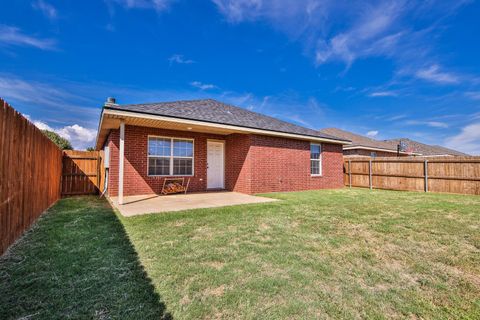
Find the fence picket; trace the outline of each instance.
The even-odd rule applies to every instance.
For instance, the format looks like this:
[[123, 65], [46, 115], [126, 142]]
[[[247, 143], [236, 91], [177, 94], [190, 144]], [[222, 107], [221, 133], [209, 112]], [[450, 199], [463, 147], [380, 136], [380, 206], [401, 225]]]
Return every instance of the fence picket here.
[[78, 195], [97, 194], [103, 191], [103, 186], [101, 183], [103, 173], [101, 164], [102, 152], [100, 151], [83, 151], [69, 150], [63, 152], [62, 191], [62, 196]]
[[0, 97], [0, 255], [39, 217], [39, 215], [60, 198], [61, 152], [56, 145], [47, 138], [42, 132], [4, 101]]
[[345, 181], [349, 181], [345, 185], [357, 187], [362, 187], [380, 189], [401, 190], [471, 194], [480, 195], [480, 157], [448, 157], [416, 158], [376, 158], [372, 159], [364, 157], [345, 157], [344, 162]]

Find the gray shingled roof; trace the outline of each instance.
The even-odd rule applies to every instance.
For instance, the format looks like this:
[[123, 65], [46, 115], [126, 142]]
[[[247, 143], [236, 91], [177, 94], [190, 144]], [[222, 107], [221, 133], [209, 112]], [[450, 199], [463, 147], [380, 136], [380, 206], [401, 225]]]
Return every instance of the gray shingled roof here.
[[319, 131], [323, 132], [322, 133], [336, 136], [340, 138], [346, 139], [351, 141], [353, 143], [350, 145], [348, 145], [348, 148], [356, 147], [360, 147], [375, 148], [384, 149], [393, 151], [397, 151], [397, 146], [386, 142], [373, 139], [360, 135], [347, 131], [336, 128], [326, 128]]
[[108, 105], [103, 108], [110, 109], [128, 111], [146, 114], [201, 121], [213, 123], [230, 125], [265, 130], [323, 138], [349, 142], [348, 139], [339, 138], [329, 134], [324, 133], [283, 121], [268, 116], [230, 105], [211, 99], [205, 99], [201, 100], [194, 100], [154, 103], [119, 105]]
[[436, 145], [430, 145], [406, 138], [398, 138], [396, 139], [385, 140], [384, 142], [388, 143], [394, 146], [398, 145], [401, 141], [405, 142], [408, 148], [409, 148], [415, 152], [427, 156], [449, 155], [456, 156], [469, 156], [469, 155], [461, 152], [444, 147]]

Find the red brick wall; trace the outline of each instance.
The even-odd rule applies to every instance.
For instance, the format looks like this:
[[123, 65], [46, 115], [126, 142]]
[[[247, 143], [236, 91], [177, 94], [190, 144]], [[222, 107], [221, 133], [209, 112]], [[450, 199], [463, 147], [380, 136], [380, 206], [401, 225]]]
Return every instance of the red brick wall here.
[[[246, 193], [253, 193], [283, 191], [291, 191], [326, 188], [338, 188], [343, 187], [343, 158], [341, 145], [322, 144], [322, 177], [310, 177], [310, 145], [308, 141], [304, 141], [256, 135], [234, 134], [224, 136], [184, 131], [175, 131], [144, 127], [126, 126], [125, 133], [125, 152], [124, 195], [160, 193], [164, 177], [148, 177], [147, 172], [147, 153], [148, 135], [153, 135], [188, 138], [194, 138], [194, 176], [191, 177], [189, 191], [205, 191], [207, 179], [207, 139], [218, 139], [226, 141], [225, 154], [225, 189]], [[107, 140], [107, 144], [110, 148], [109, 195], [115, 197], [118, 193], [118, 174], [119, 130], [112, 130]]]
[[112, 130], [109, 135], [107, 139], [106, 144], [110, 150], [109, 168], [108, 179], [108, 191], [109, 195], [114, 196], [118, 195], [118, 180], [119, 158], [119, 130]]
[[251, 193], [251, 165], [250, 167], [251, 159], [250, 154], [251, 136], [243, 134], [232, 134], [226, 137], [226, 145], [225, 156], [226, 160], [225, 177], [225, 186], [227, 190], [230, 190], [245, 193]]
[[[134, 195], [143, 194], [160, 193], [163, 183], [164, 177], [155, 176], [157, 177], [148, 176], [147, 171], [147, 165], [148, 135], [155, 135], [162, 136], [194, 139], [194, 176], [184, 178], [190, 178], [189, 191], [195, 192], [206, 190], [206, 178], [207, 174], [206, 161], [207, 139], [224, 139], [224, 137], [216, 135], [184, 131], [176, 131], [153, 128], [133, 126], [126, 126], [125, 131], [125, 157], [124, 180], [124, 195]], [[112, 130], [108, 140], [111, 154], [111, 160], [109, 186], [109, 195], [114, 196], [118, 195], [118, 176], [119, 130]]]
[[343, 161], [342, 146], [333, 144], [322, 144], [322, 176], [310, 176], [310, 143], [306, 141], [255, 135], [252, 136], [251, 159], [252, 174], [251, 193], [257, 193], [277, 191], [294, 191], [314, 189], [335, 188], [339, 188], [343, 187]]

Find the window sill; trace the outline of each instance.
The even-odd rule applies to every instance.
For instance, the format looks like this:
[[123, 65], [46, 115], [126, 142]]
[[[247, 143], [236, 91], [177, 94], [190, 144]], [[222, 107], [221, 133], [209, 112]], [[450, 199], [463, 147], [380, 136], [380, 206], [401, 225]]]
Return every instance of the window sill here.
[[153, 178], [157, 177], [162, 178], [175, 177], [173, 178], [184, 177], [194, 177], [194, 175], [147, 175], [147, 177], [151, 177]]
[[321, 174], [311, 174], [310, 176], [314, 178], [317, 177], [323, 177], [323, 175]]

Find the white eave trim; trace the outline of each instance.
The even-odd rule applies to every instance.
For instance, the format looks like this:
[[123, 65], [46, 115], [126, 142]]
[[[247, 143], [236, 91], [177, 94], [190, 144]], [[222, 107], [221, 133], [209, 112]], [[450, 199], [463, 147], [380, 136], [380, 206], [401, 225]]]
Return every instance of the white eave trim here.
[[104, 111], [104, 109], [103, 108], [101, 113], [100, 120], [97, 130], [97, 133], [95, 143], [95, 148], [97, 149], [102, 147], [100, 146], [98, 146], [98, 142], [100, 135], [101, 127], [103, 123]]
[[220, 124], [201, 121], [162, 116], [158, 115], [153, 115], [121, 110], [103, 109], [102, 118], [104, 114], [117, 116], [120, 117], [131, 117], [148, 119], [168, 122], [181, 123], [187, 125], [198, 125], [215, 128], [231, 130], [239, 132], [252, 133], [273, 136], [284, 137], [303, 140], [323, 142], [346, 145], [351, 144], [350, 142], [339, 140], [303, 135], [299, 134], [288, 133], [259, 129], [249, 128], [238, 126], [224, 124]]
[[[357, 149], [374, 151], [378, 151], [390, 153], [395, 153], [396, 155], [397, 151], [395, 150], [387, 149], [370, 147], [360, 146], [346, 146], [348, 147], [344, 147], [343, 150], [353, 150]], [[413, 155], [421, 155], [420, 153], [416, 153], [412, 152], [411, 153], [407, 152], [402, 152], [401, 150], [400, 154]]]

